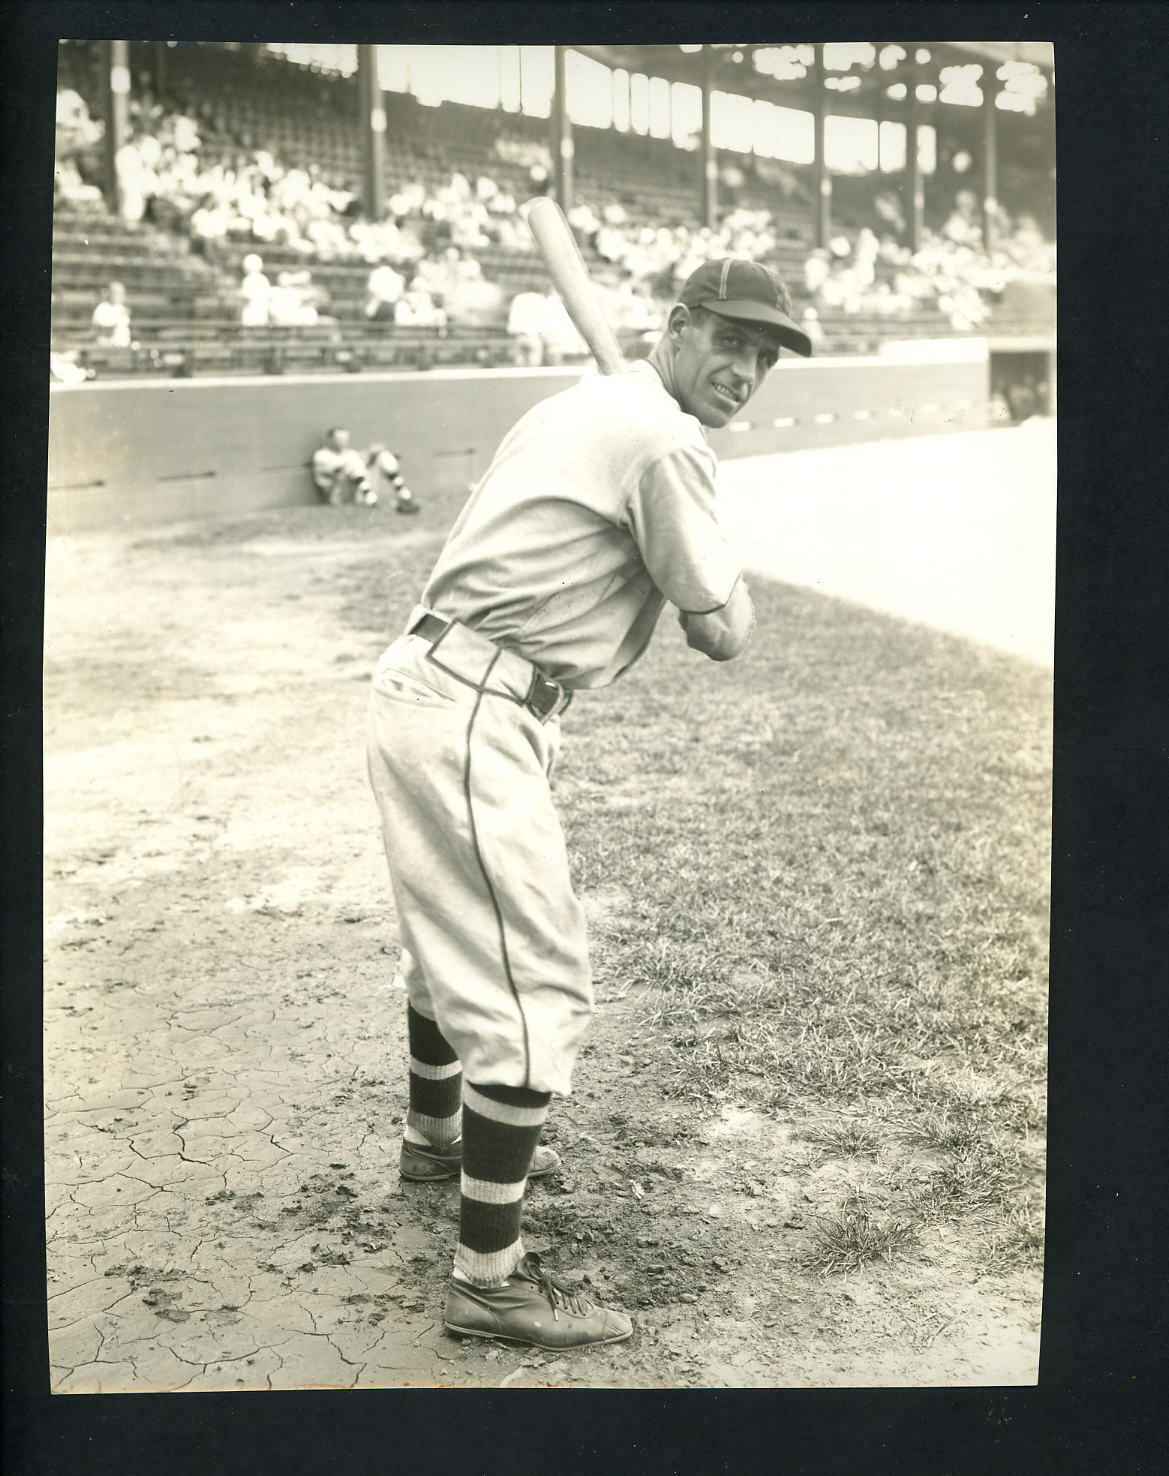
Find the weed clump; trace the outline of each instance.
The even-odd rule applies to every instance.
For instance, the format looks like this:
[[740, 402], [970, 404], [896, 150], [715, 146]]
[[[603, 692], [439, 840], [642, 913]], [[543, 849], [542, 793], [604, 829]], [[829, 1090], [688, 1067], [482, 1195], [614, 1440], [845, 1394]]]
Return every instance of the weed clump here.
[[911, 1222], [897, 1216], [876, 1217], [857, 1196], [852, 1196], [836, 1214], [822, 1218], [817, 1237], [800, 1258], [806, 1269], [825, 1275], [854, 1271], [874, 1262], [893, 1258], [911, 1249], [916, 1241], [916, 1232]]

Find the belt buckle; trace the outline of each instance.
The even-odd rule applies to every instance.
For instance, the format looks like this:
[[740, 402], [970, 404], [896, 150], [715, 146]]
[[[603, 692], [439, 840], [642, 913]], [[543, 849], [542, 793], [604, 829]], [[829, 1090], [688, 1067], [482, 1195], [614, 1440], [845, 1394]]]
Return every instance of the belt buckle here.
[[568, 695], [563, 687], [537, 670], [533, 675], [532, 683], [525, 704], [542, 723], [548, 721], [567, 706]]

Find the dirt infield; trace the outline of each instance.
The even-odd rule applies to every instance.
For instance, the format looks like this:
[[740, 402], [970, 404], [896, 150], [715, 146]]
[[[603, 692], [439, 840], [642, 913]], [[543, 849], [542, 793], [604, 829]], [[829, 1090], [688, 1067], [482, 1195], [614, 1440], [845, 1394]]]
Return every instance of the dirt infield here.
[[[796, 1253], [855, 1176], [845, 1153], [811, 1151], [798, 1123], [740, 1101], [707, 1102], [661, 1091], [661, 1058], [641, 1042], [637, 995], [601, 979], [600, 1010], [571, 1101], [556, 1104], [548, 1137], [565, 1157], [565, 1175], [529, 1192], [527, 1242], [636, 1317], [631, 1343], [564, 1358], [450, 1339], [441, 1330], [442, 1296], [458, 1212], [456, 1188], [400, 1186], [395, 1166], [404, 1094], [404, 996], [393, 987], [394, 924], [361, 743], [368, 680], [382, 639], [350, 616], [355, 562], [378, 560], [389, 633], [414, 597], [413, 562], [434, 537], [378, 513], [310, 508], [265, 514], [245, 525], [54, 540], [49, 549], [46, 670], [46, 1104], [49, 1309], [54, 1389], [62, 1393], [445, 1386], [670, 1388], [1026, 1383], [1036, 1377], [1039, 1277], [1034, 1263], [991, 1277], [974, 1270], [961, 1228], [938, 1221], [912, 1265], [880, 1260], [843, 1275], [810, 1275]], [[598, 926], [623, 914], [629, 896], [601, 873], [583, 879], [581, 896]]]

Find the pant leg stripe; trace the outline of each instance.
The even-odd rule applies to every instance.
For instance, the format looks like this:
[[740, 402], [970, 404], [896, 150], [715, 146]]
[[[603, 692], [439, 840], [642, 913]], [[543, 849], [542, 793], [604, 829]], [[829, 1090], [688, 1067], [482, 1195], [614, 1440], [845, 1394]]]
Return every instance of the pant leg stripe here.
[[477, 861], [496, 917], [504, 972], [518, 1011], [522, 1028], [524, 1059], [524, 1084], [526, 1088], [530, 1078], [530, 1048], [528, 1026], [511, 968], [503, 916], [496, 893], [487, 870], [480, 845], [474, 810], [472, 790], [472, 736], [483, 699], [485, 688], [502, 653], [497, 651], [485, 673], [469, 720], [466, 737], [466, 752], [464, 774], [464, 789], [470, 825], [471, 837]]

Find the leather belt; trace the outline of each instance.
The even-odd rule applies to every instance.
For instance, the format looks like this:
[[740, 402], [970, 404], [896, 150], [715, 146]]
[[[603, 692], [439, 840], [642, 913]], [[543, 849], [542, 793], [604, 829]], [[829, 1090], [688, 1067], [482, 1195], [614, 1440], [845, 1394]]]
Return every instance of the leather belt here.
[[[570, 702], [573, 694], [561, 685], [548, 677], [529, 661], [532, 671], [532, 680], [528, 692], [520, 702], [543, 723], [566, 709]], [[433, 613], [426, 613], [410, 626], [408, 634], [418, 636], [434, 644], [449, 628], [452, 623]]]

